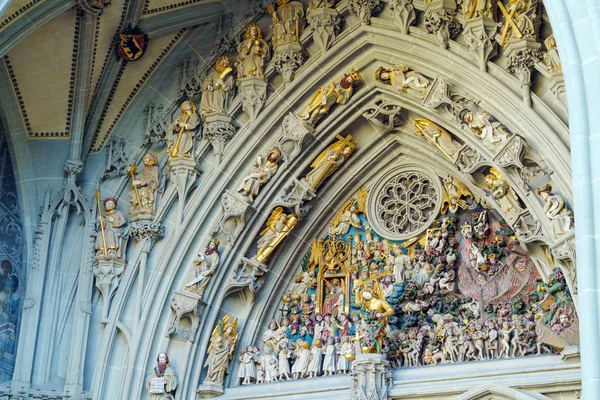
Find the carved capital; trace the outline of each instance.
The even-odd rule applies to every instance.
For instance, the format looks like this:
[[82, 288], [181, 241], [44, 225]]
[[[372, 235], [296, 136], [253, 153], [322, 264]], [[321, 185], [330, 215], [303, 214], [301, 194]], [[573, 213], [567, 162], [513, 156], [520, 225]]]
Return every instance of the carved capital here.
[[132, 236], [139, 242], [148, 240], [154, 243], [164, 237], [164, 233], [165, 229], [160, 223], [153, 221], [145, 220], [141, 220], [132, 222], [130, 227]]
[[380, 0], [349, 0], [348, 5], [352, 13], [360, 19], [362, 23], [366, 24], [370, 24], [372, 15], [379, 12], [383, 9], [383, 2]]
[[434, 35], [438, 44], [442, 47], [446, 48], [449, 41], [457, 38], [460, 34], [463, 28], [455, 18], [456, 12], [446, 9], [438, 9], [430, 6], [425, 13], [425, 28], [427, 32]]
[[203, 129], [203, 134], [212, 145], [214, 154], [219, 158], [223, 155], [226, 142], [236, 133], [236, 129], [232, 122], [231, 118], [227, 116], [218, 114], [216, 115], [211, 115], [206, 117]]
[[283, 77], [284, 83], [289, 83], [293, 81], [295, 73], [304, 63], [305, 59], [301, 46], [297, 43], [287, 43], [275, 47], [272, 61], [274, 65], [275, 70]]
[[81, 160], [77, 159], [67, 159], [65, 163], [64, 169], [66, 173], [70, 176], [69, 177], [78, 175], [81, 172], [83, 168], [83, 163]]

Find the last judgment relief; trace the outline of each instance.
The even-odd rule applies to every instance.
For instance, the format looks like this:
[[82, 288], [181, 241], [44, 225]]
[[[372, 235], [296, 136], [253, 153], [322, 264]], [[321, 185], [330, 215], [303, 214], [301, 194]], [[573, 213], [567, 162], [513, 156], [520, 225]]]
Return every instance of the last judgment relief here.
[[[301, 262], [301, 270], [282, 297], [277, 313], [259, 338], [259, 343], [247, 344], [239, 349], [238, 382], [242, 384], [260, 383], [349, 373], [357, 354], [374, 353], [383, 354], [394, 368], [399, 368], [551, 354], [578, 343], [578, 322], [574, 304], [563, 273], [557, 267], [543, 280], [512, 228], [492, 211], [481, 206], [464, 184], [451, 176], [441, 180], [442, 193], [436, 193], [435, 185], [415, 171], [394, 176], [379, 194], [361, 187], [355, 195], [346, 201], [331, 221], [327, 234], [315, 240]], [[375, 233], [371, 219], [384, 219], [378, 225], [409, 231], [425, 219], [433, 220], [421, 233], [405, 240], [392, 240], [380, 229]], [[438, 195], [442, 205], [435, 210], [430, 207]], [[374, 215], [369, 215], [368, 209], [381, 210]], [[377, 207], [369, 208], [367, 202], [375, 202]]]

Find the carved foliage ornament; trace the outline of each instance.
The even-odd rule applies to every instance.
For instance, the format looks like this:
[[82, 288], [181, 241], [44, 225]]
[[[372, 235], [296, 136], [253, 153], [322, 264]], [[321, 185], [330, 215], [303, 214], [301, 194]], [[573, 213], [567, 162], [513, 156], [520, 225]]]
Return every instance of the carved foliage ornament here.
[[416, 236], [431, 224], [439, 209], [441, 200], [441, 191], [439, 179], [434, 178], [423, 172], [412, 169], [404, 169], [388, 178], [377, 183], [369, 199], [368, 209], [369, 213], [369, 219], [377, 233], [396, 240], [403, 240]]

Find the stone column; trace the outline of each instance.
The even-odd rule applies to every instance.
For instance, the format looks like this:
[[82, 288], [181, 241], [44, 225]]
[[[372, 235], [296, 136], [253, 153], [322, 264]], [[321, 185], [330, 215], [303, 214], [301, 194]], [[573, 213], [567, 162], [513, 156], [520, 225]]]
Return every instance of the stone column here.
[[392, 379], [389, 362], [383, 354], [366, 354], [357, 354], [355, 359], [352, 364], [352, 370], [351, 374], [352, 378], [351, 400], [388, 400], [388, 391], [392, 384]]

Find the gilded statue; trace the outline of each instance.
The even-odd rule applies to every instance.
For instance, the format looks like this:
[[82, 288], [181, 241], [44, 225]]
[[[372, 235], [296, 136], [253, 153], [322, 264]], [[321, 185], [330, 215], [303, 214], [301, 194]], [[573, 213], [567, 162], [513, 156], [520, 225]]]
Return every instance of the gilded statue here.
[[272, 15], [273, 27], [273, 36], [272, 43], [274, 47], [283, 44], [293, 42], [298, 43], [301, 32], [304, 25], [304, 6], [299, 1], [281, 0], [277, 0], [278, 7], [276, 11], [273, 6], [274, 5], [269, 6], [269, 11]]
[[508, 218], [512, 218], [518, 214], [522, 209], [517, 196], [506, 180], [496, 168], [490, 168], [490, 172], [484, 179], [486, 186], [492, 191], [492, 195], [498, 202], [503, 211]]
[[465, 15], [465, 19], [471, 19], [481, 17], [492, 17], [492, 0], [466, 0], [463, 4], [463, 8]]
[[361, 224], [358, 214], [366, 212], [366, 204], [368, 193], [364, 186], [360, 188], [359, 187], [357, 199], [353, 197], [344, 203], [330, 224], [329, 234], [331, 237], [346, 235], [351, 227], [360, 228]]
[[521, 39], [527, 37], [534, 38], [535, 34], [535, 20], [537, 17], [538, 0], [508, 0], [505, 7], [501, 1], [497, 1], [498, 7], [504, 16], [504, 23], [502, 29], [501, 37], [499, 42], [502, 47], [511, 39]]
[[417, 136], [422, 136], [426, 138], [429, 143], [437, 148], [452, 162], [454, 162], [462, 146], [458, 143], [454, 141], [450, 134], [433, 122], [423, 118], [417, 118], [412, 121], [415, 128], [414, 134]]
[[238, 318], [234, 316], [233, 321], [229, 322], [231, 317], [228, 313], [223, 319], [219, 321], [212, 333], [210, 341], [210, 345], [207, 352], [208, 356], [204, 366], [208, 368], [204, 384], [208, 383], [223, 384], [225, 375], [228, 371], [228, 367], [229, 361], [233, 358], [233, 354], [238, 338], [238, 334], [237, 330], [238, 324]]
[[220, 259], [220, 255], [218, 247], [220, 242], [212, 238], [203, 254], [199, 254], [194, 261], [194, 265], [187, 282], [184, 286], [183, 290], [198, 295], [201, 299], [207, 287], [210, 279], [218, 267]]
[[552, 186], [548, 183], [545, 187], [537, 190], [538, 195], [544, 200], [545, 204], [543, 209], [546, 216], [552, 221], [553, 227], [553, 232], [556, 237], [559, 237], [563, 235], [567, 232], [573, 229], [573, 217], [564, 200], [560, 195], [552, 193]]
[[332, 144], [326, 149], [315, 159], [311, 165], [312, 170], [302, 180], [309, 185], [312, 189], [316, 190], [326, 178], [333, 174], [341, 165], [344, 161], [348, 159], [353, 152], [357, 144], [353, 139], [351, 135], [344, 137], [337, 135], [338, 141]]
[[[95, 244], [96, 257], [109, 257], [123, 259], [127, 236], [126, 231], [126, 220], [122, 212], [116, 209], [117, 203], [117, 199], [110, 197], [106, 197], [103, 202], [104, 212], [99, 211], [98, 220], [99, 224], [98, 233]], [[99, 204], [99, 193], [96, 192], [97, 200]]]
[[349, 74], [345, 74], [338, 83], [334, 82], [330, 83], [327, 87], [319, 88], [300, 115], [300, 118], [304, 120], [310, 125], [314, 127], [319, 120], [325, 115], [329, 114], [330, 108], [335, 104], [346, 104], [352, 95], [354, 86], [357, 82], [361, 81], [362, 78], [359, 72], [352, 69]]
[[356, 305], [360, 307], [360, 313], [362, 321], [363, 334], [362, 341], [362, 349], [364, 353], [376, 353], [381, 354], [383, 349], [383, 340], [386, 334], [388, 318], [395, 314], [394, 308], [386, 301], [380, 282], [375, 279], [373, 287], [366, 287], [357, 294], [356, 301]]
[[233, 95], [234, 87], [234, 82], [232, 64], [231, 60], [226, 56], [221, 56], [216, 60], [215, 70], [208, 74], [203, 83], [202, 90], [202, 96], [200, 106], [200, 116], [204, 119], [208, 116], [220, 114], [226, 114], [229, 100]]
[[238, 45], [238, 58], [236, 63], [238, 80], [248, 77], [263, 77], [265, 61], [269, 60], [270, 50], [268, 43], [264, 40], [260, 28], [255, 24], [250, 24], [246, 30], [245, 35], [245, 39]]
[[192, 157], [195, 137], [198, 133], [199, 130], [200, 120], [196, 111], [196, 105], [191, 101], [184, 101], [181, 106], [181, 113], [173, 123], [171, 126], [172, 136], [168, 144], [168, 152], [171, 157]]
[[285, 214], [282, 207], [277, 207], [272, 212], [266, 223], [266, 227], [260, 234], [261, 237], [258, 241], [258, 250], [254, 259], [260, 263], [264, 263], [277, 246], [289, 233], [296, 225], [298, 221], [298, 217], [294, 214]]
[[443, 182], [443, 196], [440, 214], [444, 214], [448, 211], [455, 214], [459, 208], [465, 210], [469, 208], [469, 203], [465, 200], [468, 199], [472, 202], [474, 199], [472, 194], [465, 184], [459, 181], [452, 176], [448, 176]]
[[485, 143], [493, 146], [502, 143], [507, 140], [510, 134], [506, 129], [503, 124], [496, 120], [487, 112], [475, 112], [468, 109], [464, 109], [458, 114], [461, 121], [465, 122], [474, 134]]
[[383, 83], [391, 85], [397, 90], [420, 98], [424, 98], [430, 83], [429, 80], [419, 73], [411, 70], [405, 65], [401, 65], [390, 68], [379, 67], [375, 73], [375, 78]]
[[562, 73], [562, 67], [559, 56], [555, 39], [552, 33], [544, 42], [548, 51], [544, 55], [544, 59], [547, 67], [547, 71], [550, 75]]
[[254, 201], [262, 186], [274, 176], [278, 169], [281, 152], [276, 149], [271, 149], [264, 160], [262, 155], [257, 156], [254, 167], [249, 172], [242, 180], [237, 189], [250, 203]]
[[164, 183], [161, 176], [161, 172], [158, 166], [158, 159], [155, 154], [149, 153], [144, 156], [142, 160], [144, 165], [143, 169], [138, 173], [137, 165], [133, 164], [130, 169], [130, 173], [132, 177], [132, 188], [129, 192], [128, 196], [130, 205], [130, 215], [146, 214], [150, 215], [154, 215], [156, 211], [156, 207], [160, 195], [163, 191], [164, 187]]
[[165, 353], [160, 353], [157, 357], [157, 363], [150, 373], [150, 374], [146, 381], [146, 387], [150, 394], [150, 399], [155, 400], [173, 400], [174, 398], [175, 391], [178, 385], [178, 379], [174, 371], [170, 366], [169, 356]]

